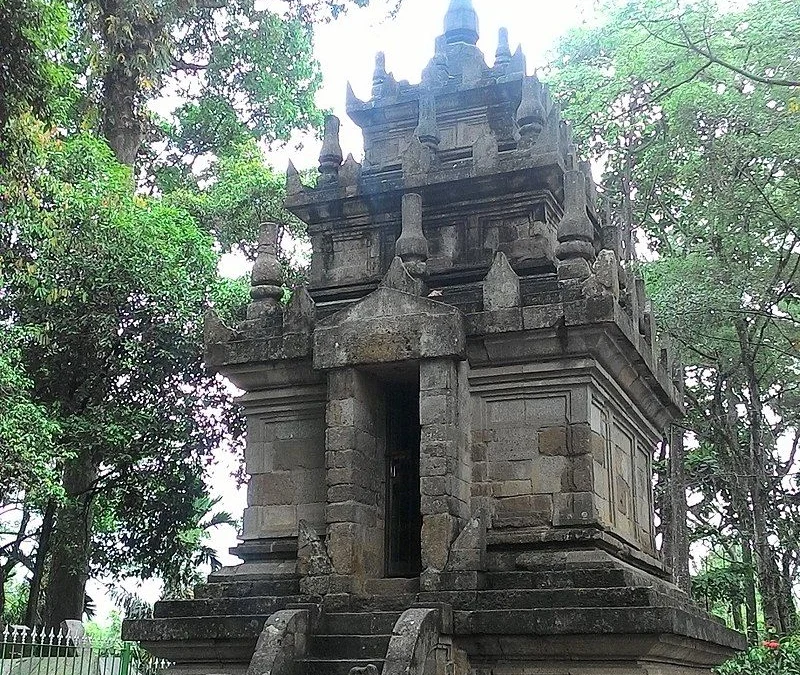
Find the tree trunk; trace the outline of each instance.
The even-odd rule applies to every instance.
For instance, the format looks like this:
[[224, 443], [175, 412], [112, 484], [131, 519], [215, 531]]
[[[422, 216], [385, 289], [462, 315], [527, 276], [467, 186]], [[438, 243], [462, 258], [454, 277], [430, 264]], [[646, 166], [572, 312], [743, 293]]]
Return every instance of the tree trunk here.
[[751, 548], [751, 543], [745, 531], [741, 532], [742, 559], [747, 569], [753, 570], [753, 572], [745, 577], [744, 584], [746, 631], [749, 644], [757, 644], [759, 637], [756, 589], [755, 585], [754, 566]]
[[88, 579], [91, 543], [92, 511], [92, 489], [97, 476], [97, 470], [90, 455], [81, 452], [65, 469], [63, 482], [68, 499], [58, 510], [52, 540], [52, 549], [46, 591], [44, 624], [48, 627], [59, 627], [62, 621], [69, 619], [81, 619], [83, 614], [86, 583]]
[[51, 537], [53, 530], [55, 514], [55, 502], [51, 499], [46, 506], [39, 535], [33, 572], [30, 582], [28, 602], [26, 607], [25, 624], [31, 627], [42, 625], [41, 606], [41, 591], [50, 547]]
[[114, 64], [109, 69], [104, 78], [103, 134], [120, 162], [133, 168], [143, 139], [142, 122], [137, 110], [138, 85], [137, 78], [126, 72], [124, 64]]

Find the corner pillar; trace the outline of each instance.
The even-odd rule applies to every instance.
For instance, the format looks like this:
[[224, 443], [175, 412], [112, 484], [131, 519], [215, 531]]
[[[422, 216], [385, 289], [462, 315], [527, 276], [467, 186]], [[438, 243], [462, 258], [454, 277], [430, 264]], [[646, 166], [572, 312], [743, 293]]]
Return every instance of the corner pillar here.
[[446, 568], [452, 542], [469, 516], [469, 466], [466, 452], [468, 428], [468, 364], [449, 358], [424, 359], [420, 363], [420, 417], [421, 431], [420, 454], [420, 482], [422, 527], [421, 542], [422, 546], [423, 586], [435, 586], [440, 574]]

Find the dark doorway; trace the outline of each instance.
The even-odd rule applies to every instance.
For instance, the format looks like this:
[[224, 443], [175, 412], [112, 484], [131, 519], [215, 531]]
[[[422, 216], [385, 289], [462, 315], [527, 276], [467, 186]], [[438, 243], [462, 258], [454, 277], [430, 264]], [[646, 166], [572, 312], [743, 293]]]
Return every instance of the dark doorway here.
[[416, 386], [389, 384], [386, 388], [386, 465], [387, 469], [386, 484], [386, 573], [388, 577], [417, 577], [421, 571], [421, 527], [422, 521], [420, 507], [420, 445], [419, 392]]

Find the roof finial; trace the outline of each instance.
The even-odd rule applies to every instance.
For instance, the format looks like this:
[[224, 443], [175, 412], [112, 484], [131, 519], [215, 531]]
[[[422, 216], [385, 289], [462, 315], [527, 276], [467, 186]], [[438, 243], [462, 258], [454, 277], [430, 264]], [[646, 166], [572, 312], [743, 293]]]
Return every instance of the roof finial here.
[[512, 58], [512, 54], [510, 48], [508, 30], [504, 27], [499, 29], [498, 47], [496, 53], [495, 68], [503, 68], [509, 64]]
[[323, 144], [319, 159], [320, 184], [327, 184], [335, 182], [338, 176], [339, 169], [343, 160], [343, 155], [339, 140], [340, 121], [339, 118], [333, 115], [325, 117]]
[[477, 14], [473, 6], [472, 0], [451, 0], [444, 22], [444, 30], [448, 44], [461, 42], [475, 45], [479, 38], [479, 26]]

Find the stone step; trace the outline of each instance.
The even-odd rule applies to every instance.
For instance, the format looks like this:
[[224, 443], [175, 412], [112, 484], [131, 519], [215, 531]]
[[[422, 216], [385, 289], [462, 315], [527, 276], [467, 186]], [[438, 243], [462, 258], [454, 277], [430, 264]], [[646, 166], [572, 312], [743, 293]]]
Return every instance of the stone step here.
[[649, 587], [638, 587], [585, 588], [579, 589], [564, 588], [556, 589], [518, 589], [514, 588], [476, 591], [447, 591], [424, 593], [419, 594], [417, 601], [421, 604], [442, 602], [448, 604], [455, 610], [527, 609], [561, 607], [642, 607], [656, 604], [656, 599], [659, 595], [655, 588]]
[[328, 634], [330, 635], [316, 635], [312, 637], [309, 647], [309, 655], [316, 658], [339, 659], [355, 658], [360, 659], [384, 659], [392, 635], [377, 635]]
[[195, 587], [194, 592], [195, 598], [205, 598], [269, 596], [296, 595], [300, 593], [298, 579], [282, 579], [244, 580], [201, 584]]
[[376, 666], [378, 673], [381, 673], [383, 666], [383, 659], [320, 659], [311, 657], [297, 660], [298, 671], [304, 675], [349, 675], [351, 669], [355, 667], [365, 667], [371, 664]]
[[469, 611], [454, 611], [454, 632], [458, 635], [573, 635], [631, 634], [700, 636], [712, 644], [736, 644], [741, 642], [741, 635], [721, 625], [676, 607], [655, 606], [651, 607], [633, 607], [579, 608], [513, 609]]
[[532, 572], [525, 571], [509, 572], [495, 572], [487, 573], [485, 579], [485, 588], [489, 590], [506, 589], [604, 588], [625, 587], [635, 584], [631, 575], [624, 570], [615, 568], [605, 569], [547, 570]]
[[198, 598], [190, 600], [170, 600], [157, 602], [154, 609], [154, 618], [235, 616], [242, 615], [269, 615], [286, 607], [288, 603], [303, 601], [303, 596], [264, 596], [262, 597], [240, 597]]
[[165, 618], [126, 620], [123, 624], [122, 632], [124, 640], [140, 641], [146, 643], [156, 643], [172, 641], [200, 641], [219, 640], [224, 642], [237, 641], [254, 645], [270, 615], [240, 615], [234, 616]]
[[392, 595], [381, 595], [361, 597], [347, 594], [337, 595], [329, 595], [324, 598], [325, 612], [351, 612], [395, 611], [402, 612], [414, 605], [417, 599], [417, 592], [413, 593], [400, 593]]
[[616, 587], [612, 588], [553, 589], [519, 590], [514, 589], [478, 592], [474, 609], [537, 608], [562, 607], [634, 607], [649, 606], [654, 595], [652, 589], [645, 587], [637, 587], [623, 588]]
[[395, 623], [402, 612], [350, 612], [324, 613], [320, 634], [347, 635], [380, 635], [391, 634]]

